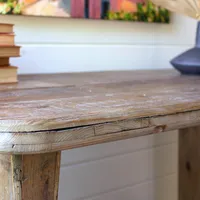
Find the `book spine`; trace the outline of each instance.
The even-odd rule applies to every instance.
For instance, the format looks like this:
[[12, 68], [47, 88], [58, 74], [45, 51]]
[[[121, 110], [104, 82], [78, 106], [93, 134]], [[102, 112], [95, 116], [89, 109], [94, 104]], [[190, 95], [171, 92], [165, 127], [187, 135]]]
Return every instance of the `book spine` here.
[[71, 0], [71, 17], [76, 18], [84, 18], [85, 14], [85, 1], [83, 0]]
[[90, 0], [89, 3], [89, 17], [93, 19], [100, 19], [101, 17], [101, 0]]
[[10, 65], [9, 60], [9, 58], [0, 58], [0, 66], [9, 66]]

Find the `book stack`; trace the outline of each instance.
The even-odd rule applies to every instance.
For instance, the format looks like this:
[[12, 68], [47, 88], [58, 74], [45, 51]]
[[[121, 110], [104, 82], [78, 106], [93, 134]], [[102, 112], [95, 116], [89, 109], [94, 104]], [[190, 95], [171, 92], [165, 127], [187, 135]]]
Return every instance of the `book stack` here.
[[17, 70], [18, 68], [10, 65], [10, 57], [19, 57], [20, 55], [20, 47], [15, 45], [15, 36], [13, 30], [13, 24], [1, 24], [0, 22], [0, 83], [14, 83], [18, 81], [17, 76]]

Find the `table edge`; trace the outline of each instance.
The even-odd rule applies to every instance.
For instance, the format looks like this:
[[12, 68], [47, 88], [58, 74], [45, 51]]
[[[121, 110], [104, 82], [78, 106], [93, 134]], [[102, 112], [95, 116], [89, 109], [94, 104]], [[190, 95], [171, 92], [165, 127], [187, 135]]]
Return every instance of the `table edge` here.
[[106, 123], [97, 124], [89, 125], [78, 127], [62, 129], [47, 131], [25, 132], [0, 132], [0, 153], [19, 154], [31, 154], [44, 153], [64, 150], [92, 145], [126, 139], [165, 132], [199, 125], [200, 123], [200, 110], [194, 110], [185, 112], [162, 116], [147, 117], [143, 118], [132, 119], [122, 120]]

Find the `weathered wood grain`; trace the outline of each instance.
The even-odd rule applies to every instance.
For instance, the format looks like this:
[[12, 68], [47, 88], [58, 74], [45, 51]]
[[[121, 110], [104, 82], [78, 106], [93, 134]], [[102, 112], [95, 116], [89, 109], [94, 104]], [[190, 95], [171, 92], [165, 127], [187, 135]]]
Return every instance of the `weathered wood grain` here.
[[11, 156], [9, 155], [0, 155], [0, 200], [11, 200], [12, 198], [12, 186], [11, 184], [12, 180], [11, 163]]
[[200, 192], [199, 188], [200, 180], [200, 161], [199, 163], [200, 157], [200, 147], [199, 143], [200, 139], [200, 126], [196, 126], [196, 127], [181, 129], [179, 135], [179, 200], [199, 200], [200, 198]]
[[55, 151], [122, 139], [148, 134], [152, 134], [170, 130], [188, 127], [200, 123], [200, 79], [196, 76], [182, 76], [175, 71], [171, 70], [155, 70], [150, 71], [105, 72], [38, 75], [28, 75], [19, 77], [19, 84], [12, 84], [0, 85], [0, 151], [14, 153], [38, 153], [42, 152]]
[[173, 70], [162, 70], [160, 71], [139, 71], [117, 72], [78, 73], [47, 75], [33, 75], [21, 76], [18, 84], [12, 84], [0, 85], [0, 152], [9, 154], [0, 156], [0, 200], [20, 200], [24, 199], [33, 200], [57, 200], [60, 164], [60, 151], [63, 150], [136, 137], [152, 134], [157, 134], [171, 130], [180, 129], [179, 156], [179, 200], [186, 200], [191, 199], [196, 200], [200, 198], [198, 187], [200, 181], [199, 176], [199, 164], [200, 100], [200, 79], [196, 76], [181, 76]]
[[0, 152], [4, 153], [25, 154], [36, 153], [40, 153], [64, 150], [91, 145], [125, 139], [146, 135], [155, 134], [172, 130], [175, 130], [192, 126], [196, 126], [200, 124], [200, 111], [194, 111], [190, 112], [180, 113], [172, 115], [162, 116], [146, 118], [132, 119], [121, 121], [113, 123], [106, 123], [81, 127], [66, 129], [47, 131], [41, 131], [28, 133], [24, 132], [14, 133], [5, 132], [0, 134]]
[[57, 200], [58, 196], [59, 175], [60, 167], [60, 152], [55, 152], [53, 153], [42, 154], [34, 155], [12, 155], [12, 163], [11, 167], [12, 171], [12, 182], [5, 182], [1, 184], [5, 187], [13, 187], [12, 194], [12, 198], [8, 199], [17, 200], [26, 200], [24, 199], [31, 200]]
[[197, 110], [200, 108], [200, 88], [198, 87], [200, 80], [196, 77], [189, 77], [181, 76], [175, 72], [171, 72], [161, 71], [152, 73], [148, 71], [140, 72], [131, 72], [83, 73], [60, 75], [48, 75], [28, 76], [28, 80], [23, 76], [18, 86], [10, 84], [6, 86], [2, 86], [0, 96], [0, 131], [16, 132], [48, 130], [89, 125], [93, 124], [104, 123], [134, 118], [149, 117], [161, 115], [167, 115], [182, 112]]
[[15, 155], [11, 156], [11, 161], [12, 177], [12, 184], [11, 182], [13, 190], [12, 193], [12, 199], [15, 200], [22, 200], [22, 190], [23, 174], [23, 168], [22, 164], [23, 160], [22, 159], [22, 155]]

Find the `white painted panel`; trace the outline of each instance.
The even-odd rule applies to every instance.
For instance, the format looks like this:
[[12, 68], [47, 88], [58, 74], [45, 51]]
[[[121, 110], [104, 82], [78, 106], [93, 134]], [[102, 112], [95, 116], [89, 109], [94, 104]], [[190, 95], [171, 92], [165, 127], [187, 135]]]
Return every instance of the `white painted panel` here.
[[114, 70], [148, 69], [152, 69], [171, 68], [169, 61], [176, 55], [185, 50], [189, 48], [189, 46], [158, 46], [124, 45], [24, 45], [21, 51], [21, 58], [12, 58], [10, 63], [19, 67], [19, 73], [47, 73], [68, 72], [91, 71]]
[[[177, 200], [177, 193], [178, 189], [177, 184], [177, 174], [173, 174], [165, 177], [156, 179], [157, 180], [150, 181], [132, 186], [128, 186], [124, 188], [108, 192], [91, 198], [85, 199], [83, 200]], [[67, 200], [66, 196], [61, 196], [60, 195], [59, 200]]]
[[21, 16], [13, 17], [15, 16], [0, 16], [0, 22], [15, 23], [16, 41], [19, 44], [95, 44], [119, 44], [134, 45], [132, 44], [142, 45], [146, 44], [151, 45], [164, 45], [162, 44], [171, 45], [193, 45], [196, 26], [196, 21], [187, 17], [183, 17], [178, 15], [172, 15], [172, 19], [170, 24], [140, 23], [108, 21], [84, 20], [77, 20], [58, 18], [21, 17]]
[[107, 158], [95, 161], [79, 164], [61, 168], [60, 184], [59, 193], [62, 197], [66, 197], [67, 200], [73, 200], [81, 198], [87, 198], [113, 190], [119, 189], [127, 186], [136, 184], [154, 179], [156, 177], [162, 177], [176, 172], [177, 162], [177, 144], [171, 144], [126, 154]]
[[107, 157], [122, 155], [129, 153], [152, 148], [174, 143], [177, 143], [178, 140], [178, 136], [177, 131], [173, 131], [169, 132], [163, 133], [162, 134], [146, 136], [129, 139], [120, 141], [113, 142], [86, 147], [64, 151], [62, 153], [62, 157], [61, 166], [68, 166], [82, 163], [86, 163], [92, 161], [106, 158]]

